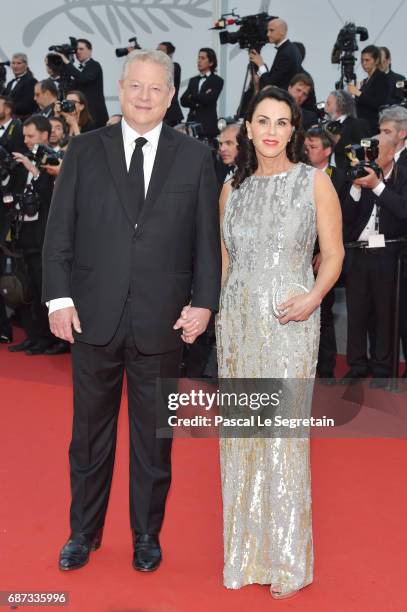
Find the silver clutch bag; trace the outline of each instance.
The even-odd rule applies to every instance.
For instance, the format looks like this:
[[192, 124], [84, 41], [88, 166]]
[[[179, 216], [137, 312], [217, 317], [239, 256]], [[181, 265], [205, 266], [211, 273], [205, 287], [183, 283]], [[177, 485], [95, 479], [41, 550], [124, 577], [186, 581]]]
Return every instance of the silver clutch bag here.
[[278, 310], [277, 306], [287, 301], [293, 297], [297, 295], [307, 293], [309, 292], [307, 288], [299, 283], [287, 281], [287, 282], [282, 283], [273, 291], [272, 298], [272, 310], [275, 317], [280, 317], [283, 313]]

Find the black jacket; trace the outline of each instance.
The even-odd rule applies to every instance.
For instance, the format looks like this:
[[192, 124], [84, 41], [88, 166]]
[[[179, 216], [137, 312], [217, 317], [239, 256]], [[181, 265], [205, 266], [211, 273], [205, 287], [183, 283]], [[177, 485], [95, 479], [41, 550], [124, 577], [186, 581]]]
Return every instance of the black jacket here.
[[302, 60], [301, 55], [296, 45], [295, 45], [288, 40], [276, 50], [277, 52], [272, 65], [270, 71], [262, 75], [260, 79], [260, 87], [262, 88], [268, 85], [274, 85], [284, 89], [288, 89], [289, 84], [294, 75], [301, 72], [301, 68]]
[[217, 115], [217, 101], [222, 90], [224, 82], [222, 78], [215, 74], [211, 74], [203, 83], [199, 92], [198, 89], [200, 76], [196, 76], [190, 79], [188, 86], [181, 98], [181, 105], [190, 109], [187, 119], [187, 121], [194, 121], [202, 124], [204, 137], [213, 138], [217, 136], [219, 132], [217, 125], [218, 118]]
[[368, 137], [372, 133], [368, 123], [365, 120], [351, 117], [347, 117], [343, 122], [340, 138], [337, 143], [334, 149], [336, 166], [343, 169], [346, 167], [345, 148], [347, 145], [354, 144], [360, 144], [361, 139]]
[[181, 69], [180, 65], [176, 62], [174, 62], [174, 79], [175, 93], [172, 99], [171, 104], [166, 113], [164, 120], [167, 124], [171, 126], [175, 126], [183, 120], [183, 114], [179, 104], [178, 95], [179, 97], [179, 90], [181, 79]]
[[405, 148], [401, 153], [399, 157], [397, 162], [397, 166], [403, 166], [407, 171], [407, 149]]
[[7, 84], [5, 91], [5, 95], [10, 96], [13, 101], [14, 108], [13, 112], [15, 116], [22, 120], [28, 117], [37, 111], [37, 106], [34, 99], [34, 87], [37, 81], [31, 73], [27, 73], [20, 78], [19, 78], [17, 83], [13, 89], [11, 89], [13, 84], [16, 79], [14, 79]]
[[369, 125], [372, 134], [377, 134], [379, 130], [378, 125], [378, 118], [379, 108], [387, 103], [389, 92], [389, 81], [387, 75], [378, 69], [376, 69], [372, 76], [362, 84], [360, 96], [356, 97], [356, 107], [358, 117], [367, 121]]
[[[33, 190], [39, 195], [39, 205], [38, 220], [34, 221], [27, 221], [23, 222], [17, 244], [18, 247], [31, 252], [40, 252], [43, 246], [46, 226], [54, 187], [54, 178], [49, 175], [46, 171], [41, 171], [38, 179], [32, 181]], [[27, 171], [25, 171], [25, 177], [27, 177]]]
[[16, 152], [26, 153], [27, 149], [24, 143], [24, 138], [23, 134], [21, 121], [18, 119], [13, 119], [7, 128], [0, 137], [0, 145], [4, 147], [9, 153]]
[[78, 69], [71, 63], [63, 65], [63, 73], [73, 77], [73, 80], [71, 88], [80, 90], [86, 97], [90, 113], [97, 128], [105, 125], [108, 119], [108, 115], [104, 97], [103, 84], [103, 74], [101, 66], [98, 62], [90, 58], [85, 64], [82, 71]]
[[182, 134], [163, 124], [146, 200], [136, 224], [133, 194], [126, 167], [121, 123], [75, 137], [71, 140], [56, 184], [49, 217], [43, 253], [43, 301], [71, 296], [78, 311], [83, 333], [76, 337], [88, 344], [103, 345], [109, 342], [117, 328], [128, 293], [131, 288], [133, 328], [137, 349], [146, 354], [156, 354], [174, 350], [183, 344], [179, 332], [172, 329], [184, 305], [190, 301], [192, 289], [192, 305], [217, 310], [220, 289], [220, 246], [217, 184], [210, 149], [196, 140]]
[[402, 89], [396, 87], [396, 83], [399, 81], [405, 81], [405, 77], [402, 75], [394, 72], [391, 70], [386, 74], [388, 81], [388, 88], [389, 86], [387, 104], [399, 104], [403, 101], [404, 95], [403, 97]]
[[312, 126], [317, 124], [318, 122], [318, 116], [312, 111], [302, 106], [300, 107], [301, 117], [301, 126], [304, 131], [306, 131]]

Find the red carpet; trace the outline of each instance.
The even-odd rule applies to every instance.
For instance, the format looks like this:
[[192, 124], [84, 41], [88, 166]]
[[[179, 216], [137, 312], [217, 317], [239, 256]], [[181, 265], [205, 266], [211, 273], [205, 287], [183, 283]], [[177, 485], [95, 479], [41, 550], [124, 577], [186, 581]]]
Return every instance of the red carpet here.
[[314, 583], [292, 600], [273, 601], [266, 587], [252, 586], [236, 591], [226, 590], [222, 585], [221, 504], [217, 440], [175, 440], [173, 456], [173, 481], [162, 538], [164, 561], [158, 572], [146, 575], [135, 572], [131, 566], [132, 551], [128, 515], [128, 435], [126, 411], [121, 412], [115, 475], [102, 549], [92, 554], [90, 563], [80, 571], [63, 574], [57, 568], [58, 552], [68, 534], [69, 489], [67, 452], [71, 423], [70, 356], [36, 357], [8, 353], [5, 346], [0, 345], [1, 425], [0, 433], [1, 475], [0, 536], [0, 591], [69, 591], [69, 610], [83, 612], [210, 612], [281, 610], [335, 612], [403, 612], [407, 610], [406, 562], [407, 540], [406, 518], [407, 514], [407, 452], [405, 440], [380, 439], [354, 440], [312, 440], [314, 538], [316, 563]]

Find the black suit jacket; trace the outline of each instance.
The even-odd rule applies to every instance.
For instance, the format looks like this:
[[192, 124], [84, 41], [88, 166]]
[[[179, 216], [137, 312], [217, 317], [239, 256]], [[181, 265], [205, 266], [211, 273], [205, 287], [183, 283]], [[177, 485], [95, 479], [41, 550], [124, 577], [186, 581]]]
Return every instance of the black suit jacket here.
[[[38, 220], [34, 221], [24, 221], [22, 225], [17, 243], [18, 247], [31, 252], [41, 252], [43, 245], [47, 221], [54, 185], [54, 178], [49, 175], [45, 170], [41, 170], [38, 179], [32, 181], [33, 190], [38, 194], [40, 202], [38, 216]], [[25, 186], [28, 172], [23, 167], [25, 179], [23, 189]]]
[[180, 332], [172, 329], [184, 305], [190, 301], [192, 291], [192, 305], [217, 310], [220, 288], [220, 244], [216, 178], [210, 149], [194, 139], [181, 134], [163, 124], [146, 200], [136, 226], [134, 217], [135, 209], [127, 173], [121, 127], [120, 123], [73, 138], [69, 145], [55, 189], [48, 222], [43, 254], [43, 301], [61, 297], [71, 297], [78, 311], [83, 331], [77, 338], [86, 343], [103, 345], [109, 342], [117, 328], [129, 290], [132, 297], [133, 328], [138, 349], [145, 354], [157, 354], [173, 350], [181, 346]]
[[24, 138], [23, 134], [21, 121], [18, 119], [13, 119], [7, 128], [2, 134], [0, 138], [0, 145], [4, 147], [9, 153], [16, 152], [26, 153], [27, 149], [24, 143]]
[[80, 90], [85, 95], [88, 102], [89, 111], [97, 128], [105, 125], [108, 119], [108, 115], [103, 90], [103, 74], [101, 66], [98, 62], [90, 58], [86, 63], [81, 72], [71, 63], [63, 65], [63, 73], [73, 78], [73, 80], [71, 88]]
[[407, 150], [405, 147], [401, 153], [399, 157], [397, 162], [397, 166], [403, 166], [407, 171]]
[[346, 167], [345, 146], [352, 144], [360, 144], [361, 139], [368, 137], [372, 133], [368, 123], [365, 120], [351, 117], [347, 117], [342, 124], [342, 129], [340, 137], [334, 149], [335, 157], [335, 162], [338, 168], [344, 169]]
[[11, 89], [12, 85], [16, 79], [14, 79], [7, 84], [5, 91], [5, 95], [12, 97], [14, 108], [14, 115], [23, 120], [37, 111], [37, 106], [34, 99], [34, 87], [37, 81], [31, 73], [27, 73], [21, 77], [13, 89]]
[[309, 110], [308, 109], [301, 106], [300, 108], [301, 116], [301, 126], [304, 131], [306, 131], [312, 126], [317, 124], [318, 122], [318, 116], [313, 111]]
[[174, 62], [174, 79], [175, 93], [172, 99], [171, 104], [166, 113], [164, 120], [167, 124], [171, 126], [175, 126], [183, 120], [183, 114], [179, 104], [178, 95], [179, 97], [179, 90], [181, 79], [181, 69], [180, 65], [176, 62]]
[[376, 69], [372, 76], [364, 82], [361, 88], [361, 95], [355, 98], [358, 117], [367, 121], [369, 125], [372, 134], [377, 134], [379, 130], [378, 125], [378, 118], [379, 108], [387, 103], [389, 92], [389, 81], [387, 75], [378, 69]]
[[217, 101], [222, 90], [224, 82], [222, 78], [215, 74], [211, 74], [203, 83], [199, 92], [198, 88], [200, 77], [196, 76], [190, 79], [188, 86], [181, 98], [181, 105], [190, 109], [187, 119], [187, 121], [195, 121], [202, 124], [204, 137], [213, 138], [217, 136], [219, 132], [217, 125], [218, 118], [217, 115]]
[[301, 72], [301, 67], [302, 59], [298, 48], [288, 40], [276, 50], [277, 52], [272, 65], [270, 71], [262, 75], [260, 79], [260, 87], [262, 88], [268, 85], [272, 85], [280, 87], [284, 89], [288, 89], [289, 84], [294, 75]]
[[387, 104], [399, 104], [403, 101], [403, 97], [402, 89], [396, 88], [396, 83], [399, 81], [405, 81], [405, 77], [402, 75], [394, 72], [391, 70], [386, 74], [388, 81], [388, 95]]

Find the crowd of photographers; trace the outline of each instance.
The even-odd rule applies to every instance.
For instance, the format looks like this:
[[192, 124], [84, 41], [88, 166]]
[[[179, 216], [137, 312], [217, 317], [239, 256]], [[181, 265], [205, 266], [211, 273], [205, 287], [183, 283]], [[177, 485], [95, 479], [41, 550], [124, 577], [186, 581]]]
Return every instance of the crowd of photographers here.
[[[303, 67], [305, 47], [289, 40], [287, 24], [280, 18], [266, 18], [262, 40], [256, 45], [251, 37], [260, 34], [258, 15], [253, 33], [244, 20], [240, 33], [222, 39], [248, 49], [250, 62], [236, 117], [218, 121], [217, 104], [224, 82], [216, 73], [217, 61], [215, 52], [209, 48], [199, 49], [197, 64], [198, 75], [191, 78], [180, 98], [181, 67], [174, 63], [176, 93], [165, 119], [168, 124], [202, 140], [213, 149], [219, 187], [234, 174], [237, 155], [240, 124], [251, 96], [262, 87], [277, 86], [287, 89], [301, 109], [304, 138], [304, 161], [329, 175], [338, 194], [343, 212], [344, 241], [347, 246], [343, 273], [339, 283], [345, 287], [348, 314], [347, 357], [349, 369], [341, 383], [352, 384], [372, 373], [372, 386], [383, 386], [383, 380], [391, 377], [394, 352], [395, 299], [400, 296], [400, 334], [405, 360], [407, 356], [407, 263], [403, 268], [401, 283], [397, 283], [396, 273], [398, 257], [407, 233], [407, 124], [406, 83], [403, 76], [392, 71], [390, 51], [385, 47], [367, 46], [361, 52], [361, 64], [367, 77], [358, 85], [354, 74], [356, 34], [365, 40], [367, 33], [351, 24], [342, 29], [332, 54], [341, 65], [341, 80], [323, 103], [317, 103], [313, 78]], [[12, 326], [7, 316], [6, 305], [13, 308], [15, 320], [24, 328], [26, 336], [23, 342], [9, 346], [11, 352], [23, 351], [28, 355], [54, 355], [70, 351], [68, 344], [55, 338], [49, 330], [46, 306], [41, 303], [41, 251], [52, 193], [70, 138], [121, 119], [120, 114], [108, 118], [103, 91], [103, 73], [100, 64], [92, 58], [92, 44], [86, 39], [71, 39], [71, 45], [53, 47], [45, 59], [44, 71], [48, 77], [37, 82], [29, 68], [27, 57], [22, 53], [14, 54], [10, 63], [15, 78], [1, 86], [0, 105], [0, 177], [1, 183], [0, 234], [1, 253], [0, 342], [12, 343]], [[334, 288], [325, 298], [321, 307], [321, 333], [318, 373], [326, 384], [335, 383], [334, 372], [337, 352], [333, 311], [335, 292]], [[216, 376], [212, 326], [190, 349], [186, 364], [186, 374], [196, 376]], [[261, 56], [261, 48], [267, 42], [275, 46], [277, 54], [269, 69]], [[163, 42], [157, 47], [172, 57], [175, 49], [171, 42]], [[136, 39], [129, 39], [134, 45], [117, 51], [117, 55], [123, 55], [138, 47]], [[313, 263], [316, 274], [320, 261], [317, 244]], [[187, 109], [187, 119], [184, 123], [181, 106]]]

